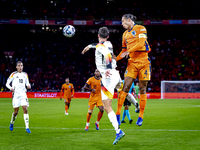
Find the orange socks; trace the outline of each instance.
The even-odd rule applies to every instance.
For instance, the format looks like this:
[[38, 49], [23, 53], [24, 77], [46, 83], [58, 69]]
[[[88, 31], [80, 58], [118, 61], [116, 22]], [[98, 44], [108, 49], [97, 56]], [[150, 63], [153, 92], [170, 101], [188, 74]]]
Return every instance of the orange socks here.
[[99, 122], [103, 115], [103, 112], [99, 111], [97, 121]]
[[68, 105], [65, 105], [65, 110], [67, 114], [68, 112]]
[[140, 107], [140, 109], [139, 118], [140, 116], [143, 120], [143, 116], [146, 104], [147, 100], [147, 95], [145, 94], [140, 94], [140, 103], [139, 101]]
[[121, 109], [127, 95], [128, 94], [123, 91], [121, 91], [118, 97], [118, 103], [117, 108], [116, 115], [120, 115], [121, 113]]
[[87, 123], [89, 123], [91, 118], [91, 113], [87, 113]]

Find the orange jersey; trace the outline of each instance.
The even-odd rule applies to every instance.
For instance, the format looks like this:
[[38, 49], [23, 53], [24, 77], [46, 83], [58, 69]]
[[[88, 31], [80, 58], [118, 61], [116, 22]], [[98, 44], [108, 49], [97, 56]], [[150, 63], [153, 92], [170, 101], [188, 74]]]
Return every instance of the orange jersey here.
[[[71, 95], [75, 95], [74, 94], [74, 88], [73, 84], [69, 83], [69, 84], [64, 83], [66, 84], [63, 84], [61, 89], [60, 96], [61, 97], [62, 97], [63, 89], [64, 91], [64, 98], [71, 98]], [[72, 94], [71, 93], [72, 91]]]
[[134, 25], [132, 29], [131, 30], [127, 30], [123, 33], [122, 44], [122, 49], [121, 53], [117, 56], [117, 61], [123, 58], [120, 57], [120, 56], [123, 52], [128, 51], [129, 53], [130, 61], [133, 62], [149, 62], [148, 57], [148, 52], [152, 51], [147, 41], [147, 32], [145, 27], [141, 25]]
[[89, 85], [90, 85], [91, 89], [95, 89], [96, 90], [95, 93], [91, 92], [90, 97], [90, 101], [96, 101], [101, 100], [101, 79], [99, 79], [99, 80], [94, 77], [92, 77], [88, 79], [86, 83]]

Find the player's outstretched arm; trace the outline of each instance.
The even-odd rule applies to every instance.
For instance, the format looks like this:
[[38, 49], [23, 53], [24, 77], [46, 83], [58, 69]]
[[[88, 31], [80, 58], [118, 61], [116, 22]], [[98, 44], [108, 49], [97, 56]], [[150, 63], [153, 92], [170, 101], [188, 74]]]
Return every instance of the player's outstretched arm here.
[[96, 45], [98, 44], [94, 43], [92, 44], [88, 44], [90, 45], [86, 46], [82, 52], [82, 54], [83, 54], [89, 50], [91, 48], [96, 48]]

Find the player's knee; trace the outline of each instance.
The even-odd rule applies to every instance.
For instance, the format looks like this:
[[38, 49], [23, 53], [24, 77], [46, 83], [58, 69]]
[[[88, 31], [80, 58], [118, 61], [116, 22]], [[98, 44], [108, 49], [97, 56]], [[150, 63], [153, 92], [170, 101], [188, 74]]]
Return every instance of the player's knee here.
[[124, 86], [123, 91], [127, 93], [129, 92], [130, 87], [128, 86]]
[[93, 110], [88, 110], [88, 113], [91, 114], [92, 114]]

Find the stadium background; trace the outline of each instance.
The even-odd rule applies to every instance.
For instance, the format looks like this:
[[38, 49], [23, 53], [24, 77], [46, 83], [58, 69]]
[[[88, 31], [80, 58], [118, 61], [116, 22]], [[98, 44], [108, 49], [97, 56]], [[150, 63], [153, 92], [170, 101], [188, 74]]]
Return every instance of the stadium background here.
[[[0, 83], [1, 91], [8, 91], [5, 86], [5, 82], [11, 72], [15, 71], [15, 62], [19, 60], [24, 61], [24, 71], [28, 73], [32, 87], [32, 91], [59, 91], [66, 77], [70, 77], [70, 81], [74, 84], [76, 92], [80, 92], [87, 79], [92, 76], [95, 69], [94, 54], [94, 50], [89, 51], [84, 55], [80, 55], [83, 48], [89, 44], [98, 42], [97, 35], [98, 28], [107, 25], [111, 32], [109, 40], [113, 43], [114, 51], [117, 56], [121, 50], [121, 39], [124, 29], [120, 24], [121, 16], [126, 13], [131, 13], [138, 17], [136, 23], [144, 25], [147, 28], [148, 40], [151, 46], [152, 50], [149, 54], [152, 64], [152, 78], [148, 85], [147, 92], [160, 92], [160, 82], [163, 80], [200, 80], [200, 60], [198, 59], [199, 51], [199, 38], [198, 30], [200, 22], [197, 5], [191, 2], [179, 1], [172, 0], [155, 5], [157, 3], [146, 1], [131, 1], [125, 0], [124, 2], [112, 0], [93, 1], [89, 3], [83, 0], [74, 1], [70, 0], [53, 1], [43, 0], [38, 3], [33, 3], [32, 1], [20, 0], [12, 1], [0, 0]], [[71, 38], [67, 38], [62, 35], [62, 28], [67, 24], [71, 24], [75, 26], [76, 32], [75, 36]], [[122, 78], [125, 70], [127, 61], [124, 59], [118, 62], [118, 68]]]

